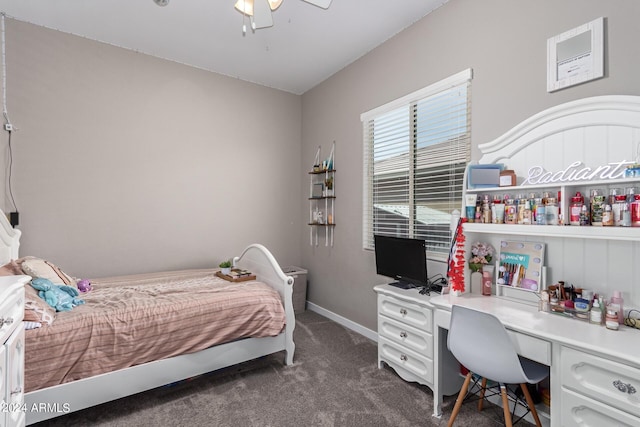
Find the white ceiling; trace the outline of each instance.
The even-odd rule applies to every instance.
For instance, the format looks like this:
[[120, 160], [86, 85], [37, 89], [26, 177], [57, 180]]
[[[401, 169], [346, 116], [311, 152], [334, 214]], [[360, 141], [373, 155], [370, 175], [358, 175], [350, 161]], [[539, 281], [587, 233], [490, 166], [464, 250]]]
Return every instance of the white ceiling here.
[[111, 44], [297, 94], [302, 94], [404, 29], [448, 0], [334, 0], [329, 8], [325, 10], [300, 0], [285, 0], [273, 14], [274, 26], [252, 32], [248, 20], [246, 36], [242, 34], [243, 16], [233, 8], [235, 0], [170, 0], [168, 6], [160, 7], [152, 0], [0, 0], [0, 11], [9, 17]]

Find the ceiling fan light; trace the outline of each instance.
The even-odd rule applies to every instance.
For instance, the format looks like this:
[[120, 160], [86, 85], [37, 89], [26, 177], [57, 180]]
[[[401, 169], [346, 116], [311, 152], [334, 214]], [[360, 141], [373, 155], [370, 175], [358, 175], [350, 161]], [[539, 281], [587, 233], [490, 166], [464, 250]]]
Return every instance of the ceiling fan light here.
[[[236, 10], [248, 16], [253, 16], [254, 12], [254, 0], [237, 0], [234, 6]], [[269, 6], [272, 11], [277, 9], [281, 5], [283, 0], [268, 0]], [[259, 1], [265, 1], [261, 0]]]
[[277, 9], [281, 4], [283, 0], [268, 0], [270, 7], [270, 8], [272, 11]]
[[234, 6], [236, 10], [237, 10], [245, 15], [249, 16], [253, 16], [253, 8], [254, 10], [253, 0], [237, 0], [237, 1]]

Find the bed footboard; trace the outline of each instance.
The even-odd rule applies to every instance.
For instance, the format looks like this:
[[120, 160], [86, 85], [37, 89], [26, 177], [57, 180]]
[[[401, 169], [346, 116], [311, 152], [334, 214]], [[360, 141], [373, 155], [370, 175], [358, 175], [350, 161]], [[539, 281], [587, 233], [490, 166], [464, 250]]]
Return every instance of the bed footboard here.
[[250, 244], [239, 257], [235, 257], [233, 261], [235, 266], [248, 270], [255, 274], [258, 280], [268, 284], [278, 291], [282, 299], [285, 310], [286, 317], [285, 338], [286, 342], [285, 355], [285, 364], [289, 365], [293, 363], [293, 358], [295, 350], [295, 344], [293, 340], [293, 332], [295, 328], [295, 317], [292, 298], [294, 279], [283, 272], [275, 258], [267, 248], [260, 244]]

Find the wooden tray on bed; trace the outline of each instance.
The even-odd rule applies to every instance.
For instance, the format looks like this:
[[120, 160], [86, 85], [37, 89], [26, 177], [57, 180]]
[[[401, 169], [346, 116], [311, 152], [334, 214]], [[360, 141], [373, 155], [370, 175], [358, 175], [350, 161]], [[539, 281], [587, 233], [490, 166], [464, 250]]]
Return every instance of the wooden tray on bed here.
[[237, 276], [238, 271], [239, 272], [243, 270], [233, 269], [230, 275], [226, 275], [219, 271], [215, 273], [216, 276], [228, 281], [233, 282], [240, 282], [252, 280], [256, 280], [256, 275], [251, 273], [243, 275]]

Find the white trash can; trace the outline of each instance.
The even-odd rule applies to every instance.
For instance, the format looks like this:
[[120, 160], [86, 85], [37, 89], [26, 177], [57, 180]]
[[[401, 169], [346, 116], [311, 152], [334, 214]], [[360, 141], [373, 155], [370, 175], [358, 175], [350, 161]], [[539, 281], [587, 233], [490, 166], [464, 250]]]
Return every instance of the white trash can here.
[[294, 266], [282, 267], [283, 272], [287, 275], [293, 277], [294, 281], [293, 288], [293, 307], [295, 313], [300, 313], [305, 311], [306, 307], [307, 279], [307, 270]]

